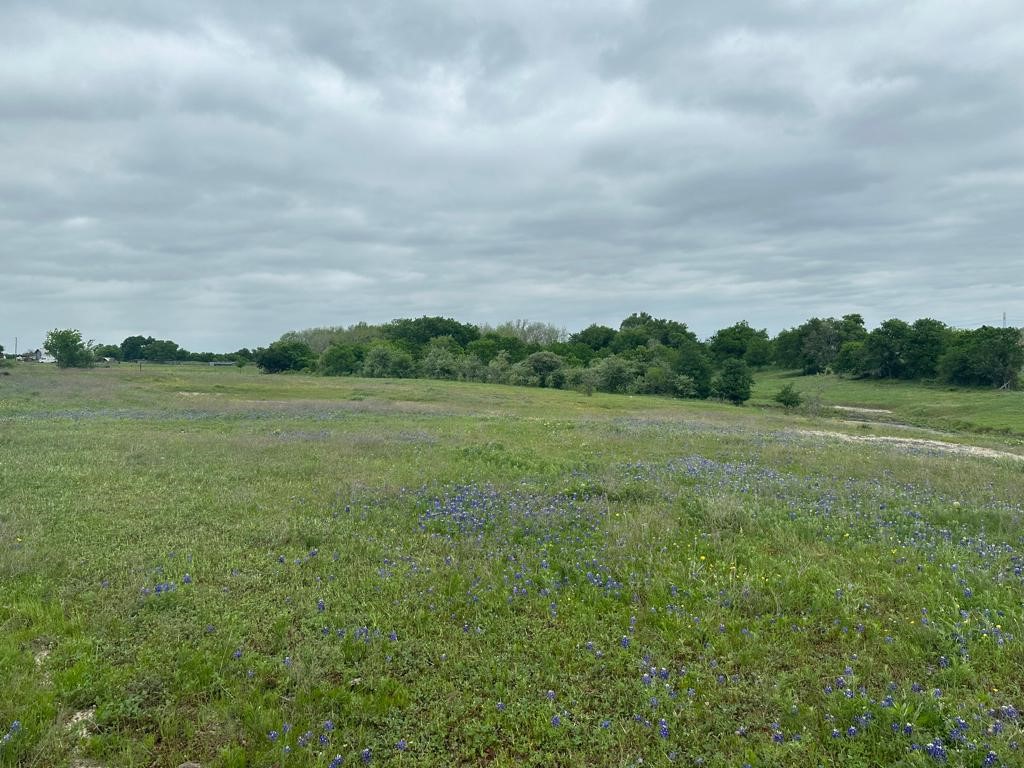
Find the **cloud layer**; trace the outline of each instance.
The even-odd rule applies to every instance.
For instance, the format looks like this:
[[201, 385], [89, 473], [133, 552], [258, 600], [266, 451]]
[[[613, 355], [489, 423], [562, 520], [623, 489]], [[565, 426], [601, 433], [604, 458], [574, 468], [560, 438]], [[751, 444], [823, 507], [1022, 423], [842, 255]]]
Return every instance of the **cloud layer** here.
[[0, 343], [38, 344], [49, 327], [79, 327], [87, 337], [116, 342], [135, 331], [173, 338], [189, 348], [220, 351], [266, 343], [287, 329], [435, 313], [481, 322], [526, 317], [576, 328], [641, 310], [682, 320], [703, 335], [741, 318], [776, 331], [813, 315], [862, 311], [869, 320], [928, 315], [963, 325], [1024, 320], [1024, 9], [1017, 0], [885, 2], [878, 0], [762, 0], [715, 5], [653, 0], [321, 3], [157, 3], [5, 2], [0, 22]]

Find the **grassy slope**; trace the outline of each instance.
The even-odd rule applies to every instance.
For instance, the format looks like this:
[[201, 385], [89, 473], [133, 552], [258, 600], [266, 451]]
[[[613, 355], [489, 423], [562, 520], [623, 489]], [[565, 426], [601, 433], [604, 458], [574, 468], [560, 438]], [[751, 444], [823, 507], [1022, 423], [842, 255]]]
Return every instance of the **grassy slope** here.
[[[1013, 463], [830, 442], [795, 434], [789, 426], [822, 427], [814, 418], [710, 404], [477, 385], [260, 376], [247, 369], [168, 368], [67, 371], [21, 365], [0, 381], [0, 663], [10, 681], [0, 689], [0, 734], [17, 718], [23, 726], [0, 751], [0, 765], [53, 765], [86, 758], [103, 765], [176, 765], [187, 757], [209, 765], [326, 765], [338, 753], [351, 765], [367, 747], [378, 764], [623, 765], [703, 761], [708, 765], [929, 764], [910, 744], [944, 738], [954, 764], [979, 765], [991, 747], [1010, 765], [1019, 722], [989, 709], [1021, 704], [1021, 467]], [[949, 741], [956, 717], [964, 717], [972, 751]], [[75, 712], [90, 712], [83, 739], [66, 725]], [[890, 720], [915, 724], [912, 738], [890, 732]]]
[[819, 401], [823, 406], [838, 405], [892, 410], [893, 418], [907, 423], [947, 430], [966, 430], [980, 432], [996, 432], [1024, 437], [1024, 391], [1001, 391], [989, 389], [976, 389], [897, 381], [852, 380], [830, 375], [814, 376], [795, 376], [791, 373], [778, 371], [762, 371], [757, 374], [752, 400], [752, 404], [769, 404], [777, 391], [789, 382], [810, 401]]

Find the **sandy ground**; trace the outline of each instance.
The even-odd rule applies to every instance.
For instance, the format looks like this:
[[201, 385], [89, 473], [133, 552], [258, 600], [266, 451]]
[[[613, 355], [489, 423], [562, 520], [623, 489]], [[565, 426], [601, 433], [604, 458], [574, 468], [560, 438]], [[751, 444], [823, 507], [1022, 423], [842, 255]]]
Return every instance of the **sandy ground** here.
[[881, 443], [904, 448], [920, 447], [933, 449], [953, 454], [989, 458], [1011, 459], [1024, 462], [1024, 455], [977, 446], [920, 438], [865, 435], [854, 435], [838, 432], [819, 430], [793, 430], [796, 434], [828, 438], [845, 442], [864, 443]]
[[859, 407], [845, 406], [838, 405], [833, 406], [834, 410], [857, 414], [878, 415], [889, 415], [893, 413], [893, 411], [886, 409], [863, 408]]

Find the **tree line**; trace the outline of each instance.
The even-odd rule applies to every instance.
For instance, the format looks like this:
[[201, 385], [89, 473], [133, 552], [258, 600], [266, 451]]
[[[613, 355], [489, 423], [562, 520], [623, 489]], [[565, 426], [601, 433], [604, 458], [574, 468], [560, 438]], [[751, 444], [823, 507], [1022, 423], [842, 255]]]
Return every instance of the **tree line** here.
[[716, 331], [709, 339], [701, 340], [684, 323], [634, 312], [615, 328], [596, 324], [572, 334], [549, 324], [521, 320], [494, 326], [481, 326], [443, 317], [399, 318], [388, 323], [316, 328], [288, 332], [268, 346], [225, 354], [188, 352], [174, 342], [141, 335], [127, 337], [119, 346], [84, 343], [78, 330], [51, 331], [46, 347], [61, 365], [87, 365], [98, 356], [120, 360], [254, 362], [266, 373], [305, 371], [331, 376], [447, 379], [619, 393], [656, 394], [687, 398], [716, 397], [740, 404], [750, 397], [753, 370], [768, 366], [796, 370], [806, 375], [829, 372], [851, 377], [936, 381], [968, 386], [1017, 387], [1024, 358], [1021, 329], [987, 327], [960, 331], [928, 317], [911, 323], [891, 318], [869, 332], [861, 315], [851, 313], [840, 318], [814, 318], [773, 336], [742, 321]]
[[110, 360], [121, 362], [136, 362], [141, 361], [158, 363], [181, 362], [232, 362], [244, 364], [253, 360], [253, 352], [246, 348], [230, 353], [190, 352], [173, 341], [138, 335], [127, 337], [119, 344], [98, 344], [91, 340], [85, 341], [80, 331], [73, 329], [54, 330], [49, 332], [43, 347], [56, 359], [58, 367], [90, 367], [99, 361]]
[[704, 398], [715, 396], [741, 403], [749, 396], [750, 370], [768, 366], [797, 370], [806, 375], [829, 372], [857, 378], [882, 378], [945, 382], [957, 385], [1016, 388], [1024, 361], [1021, 329], [985, 327], [961, 331], [929, 317], [910, 323], [894, 318], [869, 331], [861, 314], [849, 314], [839, 318], [812, 318], [773, 337], [743, 321], [721, 329], [703, 342], [683, 323], [634, 312], [615, 328], [594, 324], [572, 335], [548, 325], [520, 321], [490, 328], [439, 317], [400, 319], [381, 325], [358, 324], [345, 328], [316, 328], [286, 333], [276, 342], [254, 353], [255, 362], [266, 372], [309, 369], [325, 375], [358, 375], [374, 377], [420, 377]]

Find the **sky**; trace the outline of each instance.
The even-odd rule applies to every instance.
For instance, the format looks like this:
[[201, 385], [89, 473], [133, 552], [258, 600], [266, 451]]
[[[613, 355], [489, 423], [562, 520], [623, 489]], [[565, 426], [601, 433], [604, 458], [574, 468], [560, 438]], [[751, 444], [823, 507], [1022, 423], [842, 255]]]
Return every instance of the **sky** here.
[[634, 310], [679, 320], [704, 337], [742, 318], [773, 333], [809, 318], [861, 312], [869, 323], [929, 316], [963, 327], [1024, 322], [1024, 6], [1019, 0], [735, 0], [718, 4], [677, 0], [376, 0], [372, 2], [5, 0], [0, 6], [0, 345], [39, 346], [50, 328], [78, 327], [86, 338], [115, 343], [136, 332], [174, 340], [191, 350], [224, 351], [267, 344], [288, 330], [431, 314], [490, 324], [522, 318], [578, 330], [593, 322], [614, 325]]

